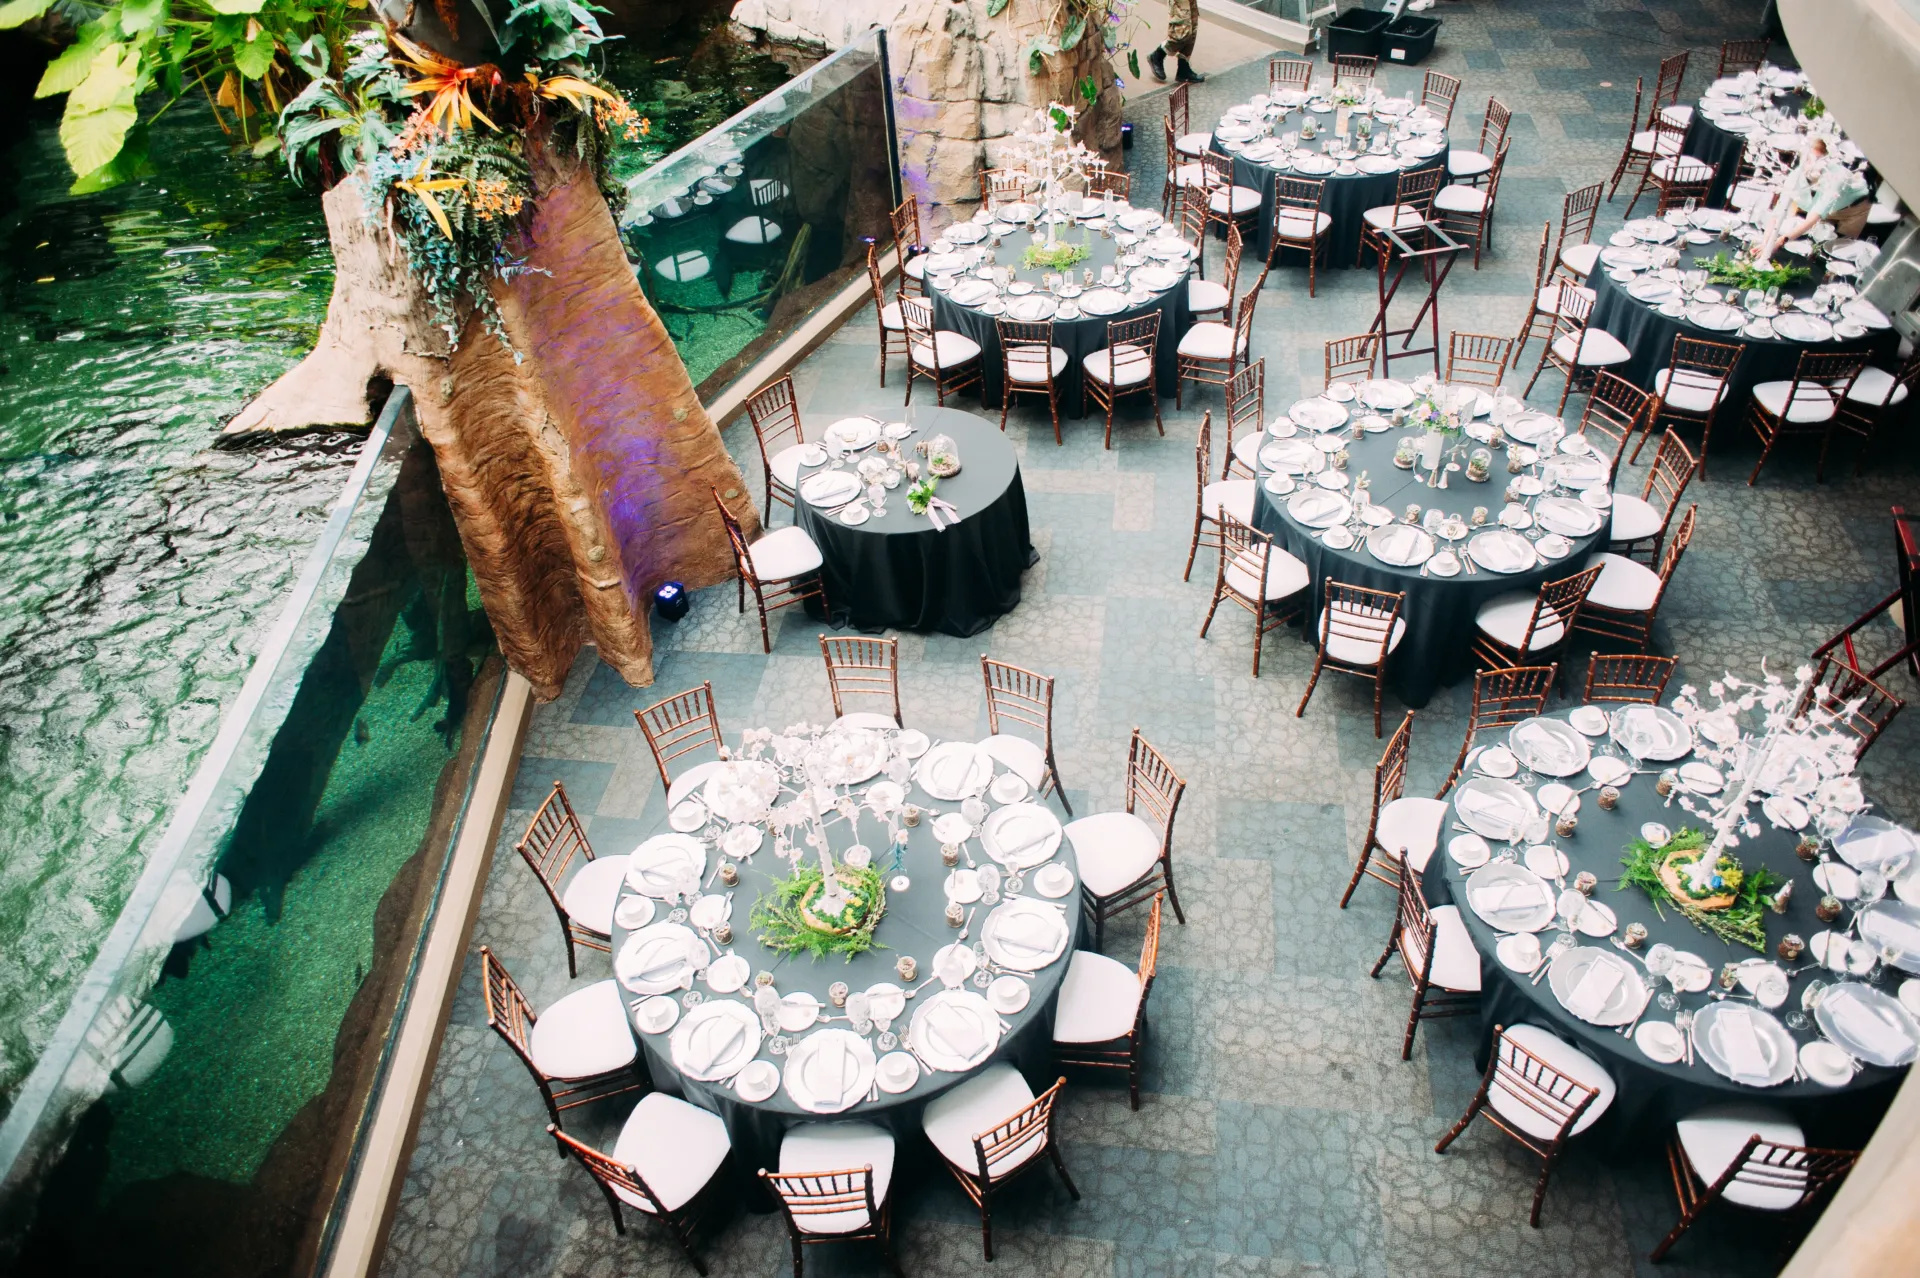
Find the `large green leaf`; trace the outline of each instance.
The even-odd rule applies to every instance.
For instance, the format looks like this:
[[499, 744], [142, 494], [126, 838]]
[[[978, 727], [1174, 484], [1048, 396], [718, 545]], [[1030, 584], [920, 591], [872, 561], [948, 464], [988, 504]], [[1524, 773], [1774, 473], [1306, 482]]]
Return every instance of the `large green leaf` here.
[[272, 65], [276, 50], [276, 42], [272, 32], [263, 27], [252, 39], [237, 47], [234, 54], [235, 66], [242, 76], [252, 79], [261, 79]]
[[51, 7], [53, 0], [11, 0], [0, 7], [0, 29], [8, 29], [17, 27], [42, 15]]
[[69, 92], [87, 78], [94, 57], [110, 40], [106, 22], [102, 21], [83, 28], [77, 41], [49, 63], [35, 91], [35, 97], [42, 98]]
[[[75, 112], [101, 111], [120, 106], [132, 107], [140, 70], [140, 54], [132, 45], [115, 43], [101, 48], [91, 61], [86, 78], [70, 92], [68, 106], [69, 118]], [[76, 171], [85, 174], [97, 165], [76, 166]]]
[[135, 178], [151, 176], [155, 171], [148, 154], [148, 130], [146, 124], [137, 124], [127, 134], [118, 153], [111, 161], [77, 180], [69, 189], [71, 195], [82, 195], [105, 189]]
[[119, 24], [122, 32], [128, 36], [136, 36], [159, 25], [165, 18], [166, 0], [122, 0], [119, 12]]
[[1010, 0], [989, 0], [987, 11], [987, 16], [991, 18], [997, 16], [1005, 10]]
[[116, 105], [94, 110], [76, 110], [74, 102], [70, 97], [59, 133], [69, 164], [78, 175], [90, 175], [113, 160], [119, 153], [126, 135], [138, 119], [134, 105]]
[[216, 14], [227, 15], [243, 15], [259, 13], [265, 6], [266, 0], [203, 0], [207, 8]]
[[1080, 42], [1086, 31], [1086, 19], [1084, 13], [1075, 13], [1068, 22], [1060, 38], [1059, 47], [1061, 51], [1071, 50]]

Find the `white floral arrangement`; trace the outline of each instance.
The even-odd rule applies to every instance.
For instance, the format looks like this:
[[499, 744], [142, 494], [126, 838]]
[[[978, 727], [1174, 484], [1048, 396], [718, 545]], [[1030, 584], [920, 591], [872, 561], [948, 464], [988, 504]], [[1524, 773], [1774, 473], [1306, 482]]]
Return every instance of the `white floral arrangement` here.
[[1335, 106], [1356, 107], [1363, 101], [1362, 91], [1350, 81], [1337, 84], [1329, 95], [1329, 99]]
[[702, 790], [703, 801], [710, 812], [733, 824], [756, 822], [765, 817], [781, 790], [780, 771], [771, 762], [750, 758], [723, 763], [706, 781]]

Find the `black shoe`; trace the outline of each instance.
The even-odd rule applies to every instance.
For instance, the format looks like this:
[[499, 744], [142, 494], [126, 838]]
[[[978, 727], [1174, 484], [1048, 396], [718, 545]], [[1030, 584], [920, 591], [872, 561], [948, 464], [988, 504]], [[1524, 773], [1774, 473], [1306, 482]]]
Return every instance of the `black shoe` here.
[[1165, 55], [1164, 48], [1157, 48], [1148, 55], [1147, 61], [1152, 74], [1155, 80], [1161, 83], [1167, 83], [1167, 77], [1165, 67]]
[[1176, 76], [1177, 81], [1187, 83], [1203, 83], [1207, 77], [1193, 71], [1186, 58], [1179, 58]]

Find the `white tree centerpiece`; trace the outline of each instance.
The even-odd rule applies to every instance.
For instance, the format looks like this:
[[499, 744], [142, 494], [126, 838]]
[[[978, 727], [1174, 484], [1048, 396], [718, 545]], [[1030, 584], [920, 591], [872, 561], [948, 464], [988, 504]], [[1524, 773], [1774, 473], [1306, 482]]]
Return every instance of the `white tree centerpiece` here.
[[1105, 170], [1104, 159], [1073, 137], [1076, 110], [1054, 101], [1018, 126], [1011, 138], [1010, 155], [1038, 191], [1045, 231], [1044, 249], [1038, 242], [1027, 251], [1026, 265], [1061, 269], [1089, 255], [1091, 249], [1084, 243], [1062, 246], [1058, 231], [1063, 222], [1071, 224], [1064, 208], [1070, 184], [1078, 184], [1084, 192], [1091, 174]]

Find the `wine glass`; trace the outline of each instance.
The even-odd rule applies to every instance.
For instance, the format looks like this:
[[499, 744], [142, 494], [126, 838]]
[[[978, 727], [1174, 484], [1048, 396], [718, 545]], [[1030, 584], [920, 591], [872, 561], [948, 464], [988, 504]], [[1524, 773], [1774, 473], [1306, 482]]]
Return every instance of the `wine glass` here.
[[873, 1029], [873, 1020], [870, 1014], [870, 997], [865, 991], [849, 994], [845, 1006], [851, 1027], [854, 1033], [864, 1036]]
[[875, 515], [880, 516], [885, 515], [885, 506], [886, 490], [883, 484], [879, 482], [871, 482], [866, 489], [866, 495]]
[[[1649, 949], [1644, 961], [1647, 972], [1657, 980], [1669, 976], [1674, 966], [1675, 951], [1667, 943], [1657, 943]], [[1671, 988], [1661, 992], [1658, 997], [1658, 1003], [1663, 1010], [1672, 1011], [1678, 1004], [1678, 998]]]
[[1856, 905], [1856, 912], [1875, 904], [1884, 897], [1888, 886], [1887, 876], [1880, 869], [1864, 869], [1859, 872]]
[[1000, 888], [1002, 880], [1000, 867], [992, 863], [979, 867], [977, 874], [982, 890], [980, 904], [990, 906], [996, 904], [1000, 898]]
[[774, 1035], [778, 1029], [778, 1013], [782, 998], [771, 985], [757, 988], [753, 996], [753, 1005], [760, 1019], [764, 1035]]

